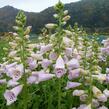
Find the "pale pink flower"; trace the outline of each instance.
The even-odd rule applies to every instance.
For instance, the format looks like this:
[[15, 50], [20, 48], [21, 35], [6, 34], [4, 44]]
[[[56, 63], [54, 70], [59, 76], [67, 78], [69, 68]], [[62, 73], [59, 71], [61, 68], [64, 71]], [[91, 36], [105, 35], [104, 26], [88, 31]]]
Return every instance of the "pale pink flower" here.
[[106, 76], [106, 83], [109, 83], [109, 73], [107, 73]]
[[17, 97], [20, 93], [22, 91], [23, 85], [18, 85], [20, 86], [17, 86], [14, 88], [10, 90], [6, 90], [4, 94], [4, 96], [7, 101], [7, 105], [11, 105], [13, 103], [17, 100]]
[[14, 87], [20, 84], [19, 83], [19, 82], [13, 80], [9, 80], [7, 83], [7, 87]]
[[72, 48], [65, 48], [65, 55], [69, 57], [71, 57], [73, 52]]
[[36, 82], [37, 78], [37, 77], [33, 75], [31, 76], [27, 79], [27, 83], [30, 84], [32, 84]]
[[109, 68], [106, 68], [106, 82], [109, 83]]
[[80, 75], [80, 69], [73, 69], [75, 70], [70, 70], [69, 72], [68, 79], [71, 80], [79, 77]]
[[95, 97], [99, 100], [97, 101], [106, 102], [107, 100], [107, 96], [106, 98], [105, 94], [101, 94]]
[[85, 104], [81, 104], [83, 105], [79, 105], [81, 106], [76, 109], [91, 109], [91, 104], [87, 105]]
[[98, 107], [100, 104], [97, 99], [92, 99], [92, 104], [94, 107]]
[[29, 57], [27, 61], [28, 64], [30, 69], [33, 70], [38, 66], [37, 63], [37, 61], [31, 57]]
[[74, 109], [78, 109], [75, 107], [71, 108]]
[[24, 70], [23, 65], [21, 64], [17, 65], [11, 67], [8, 67], [8, 70], [6, 67], [6, 72], [7, 76], [11, 77], [12, 79], [16, 81], [20, 79], [22, 77]]
[[70, 60], [67, 64], [67, 66], [69, 70], [76, 69], [80, 67], [79, 61], [77, 59], [74, 59]]
[[49, 57], [50, 60], [56, 60], [58, 57], [58, 55], [54, 52], [50, 52]]
[[82, 59], [81, 58], [81, 55], [76, 48], [75, 48], [73, 52], [73, 57], [78, 60]]
[[28, 44], [29, 49], [33, 49], [36, 48], [37, 44]]
[[63, 42], [65, 45], [65, 46], [69, 47], [73, 45], [72, 40], [71, 39], [67, 37], [63, 37]]
[[43, 58], [42, 54], [38, 53], [31, 53], [31, 57], [32, 57], [36, 60], [43, 60]]
[[106, 88], [103, 92], [107, 98], [108, 96], [109, 98], [109, 90], [107, 89]]
[[74, 90], [72, 94], [74, 96], [80, 96], [86, 93], [85, 92], [84, 90]]
[[4, 84], [7, 83], [6, 79], [0, 79], [0, 84]]
[[106, 68], [106, 73], [109, 73], [109, 68]]
[[102, 94], [101, 90], [99, 89], [95, 86], [93, 86], [92, 90], [94, 95], [97, 97], [98, 96]]
[[76, 82], [72, 82], [68, 81], [67, 84], [68, 85], [64, 88], [67, 90], [68, 89], [77, 87], [81, 85], [81, 83]]
[[51, 65], [51, 61], [47, 59], [43, 59], [41, 64], [43, 68], [49, 68], [47, 67]]
[[64, 61], [60, 55], [56, 61], [55, 69], [55, 73], [58, 78], [61, 78], [65, 73], [65, 65]]
[[81, 106], [76, 109], [92, 109], [91, 106], [91, 104], [87, 105], [85, 104], [81, 104], [83, 105], [79, 105]]
[[97, 101], [106, 102], [107, 100], [107, 96], [106, 98], [105, 94], [102, 93], [100, 89], [99, 89], [95, 86], [94, 85], [92, 89], [94, 96], [99, 100]]
[[104, 47], [108, 47], [109, 45], [109, 38], [107, 39], [102, 41], [102, 44], [104, 44]]
[[64, 54], [63, 58], [65, 65], [69, 60], [69, 58], [65, 55]]
[[5, 67], [6, 72], [9, 68], [14, 67], [17, 65], [17, 62], [15, 62], [10, 64], [9, 64], [5, 66]]
[[40, 52], [43, 54], [51, 50], [52, 48], [52, 44], [48, 44], [48, 45], [43, 46], [45, 45], [41, 46]]
[[104, 54], [109, 55], [109, 46], [105, 48], [101, 48], [101, 52]]
[[11, 51], [8, 56], [11, 57], [11, 58], [16, 56], [17, 55], [17, 51]]
[[98, 108], [96, 109], [108, 109], [108, 107], [104, 106], [102, 106]]
[[35, 83], [37, 84], [41, 82], [49, 80], [53, 78], [54, 77], [56, 76], [53, 74], [40, 73], [39, 72], [36, 76], [36, 80]]
[[96, 79], [102, 83], [105, 81], [106, 81], [106, 74], [100, 74], [96, 75], [92, 75], [92, 77]]
[[45, 72], [42, 70], [37, 72], [32, 72], [32, 74], [27, 80], [27, 82], [31, 84], [36, 83], [37, 84], [43, 81], [46, 81], [51, 79], [56, 76], [54, 74], [50, 74]]
[[80, 96], [80, 101], [84, 101], [83, 102], [87, 100], [88, 96], [87, 94], [84, 94]]

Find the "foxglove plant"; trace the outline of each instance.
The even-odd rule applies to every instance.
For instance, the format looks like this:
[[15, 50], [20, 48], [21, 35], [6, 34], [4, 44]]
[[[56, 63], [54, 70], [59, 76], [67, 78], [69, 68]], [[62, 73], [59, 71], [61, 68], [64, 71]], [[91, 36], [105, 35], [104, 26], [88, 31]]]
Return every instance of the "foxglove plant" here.
[[[16, 103], [19, 109], [23, 107], [23, 109], [43, 109], [72, 109], [107, 109], [108, 107], [109, 90], [108, 87], [109, 78], [108, 59], [108, 49], [109, 43], [108, 39], [103, 41], [104, 47], [100, 48], [95, 36], [91, 38], [89, 38], [85, 31], [84, 31], [78, 27], [77, 22], [74, 27], [66, 28], [64, 27], [70, 18], [68, 14], [68, 10], [64, 10], [64, 6], [60, 0], [54, 7], [56, 14], [53, 15], [57, 22], [58, 23], [50, 23], [45, 25], [45, 29], [43, 29], [42, 37], [39, 38], [37, 43], [32, 43], [29, 39], [29, 34], [32, 26], [25, 27], [26, 23], [26, 17], [22, 11], [19, 12], [16, 18], [16, 22], [17, 26], [14, 26], [15, 32], [12, 37], [12, 39], [9, 43], [10, 47], [8, 56], [3, 64], [0, 64], [0, 84], [5, 84], [4, 98], [6, 99], [8, 105], [12, 105], [11, 109], [15, 109], [12, 104]], [[100, 66], [102, 61], [105, 62], [106, 66]], [[19, 100], [17, 103], [17, 99]], [[107, 85], [107, 87], [104, 86]]]
[[9, 45], [10, 45], [9, 54], [7, 58], [6, 59], [7, 62], [6, 62], [1, 65], [2, 73], [2, 78], [5, 77], [6, 77], [6, 80], [7, 88], [4, 94], [4, 96], [7, 101], [7, 105], [11, 105], [13, 103], [17, 100], [17, 97], [21, 92], [23, 88], [25, 94], [24, 95], [23, 101], [24, 103], [24, 108], [27, 109], [27, 103], [26, 99], [27, 84], [26, 61], [24, 60], [26, 60], [28, 55], [29, 55], [28, 47], [29, 41], [29, 35], [28, 35], [30, 31], [31, 27], [29, 25], [27, 28], [25, 27], [26, 21], [26, 17], [22, 11], [20, 11], [17, 16], [16, 18], [16, 22], [17, 26], [14, 26], [14, 28], [16, 32], [17, 33], [13, 33], [13, 36], [11, 36], [13, 40], [10, 40]]

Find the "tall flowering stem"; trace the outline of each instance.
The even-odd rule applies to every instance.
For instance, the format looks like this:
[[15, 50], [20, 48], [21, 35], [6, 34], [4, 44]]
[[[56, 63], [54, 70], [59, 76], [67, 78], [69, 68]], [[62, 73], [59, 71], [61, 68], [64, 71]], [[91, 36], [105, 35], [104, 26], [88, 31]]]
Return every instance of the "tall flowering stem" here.
[[[56, 7], [54, 7], [57, 13], [56, 15], [57, 15], [58, 24], [57, 25], [57, 49], [58, 47], [57, 51], [58, 55], [61, 55], [62, 49], [62, 45], [61, 47], [62, 43], [63, 38], [62, 40], [63, 36], [62, 38], [63, 30], [64, 23], [66, 23], [63, 19], [63, 17], [65, 17], [64, 13], [63, 9], [64, 11], [64, 6], [62, 2], [59, 1], [55, 6]], [[58, 109], [61, 109], [61, 81], [63, 80], [59, 79], [58, 82]]]
[[92, 74], [93, 76], [93, 72], [97, 72], [97, 68], [94, 68], [94, 66], [97, 66], [99, 61], [98, 62], [99, 58], [98, 59], [99, 55], [99, 50], [98, 45], [99, 47], [98, 43], [97, 38], [96, 36], [93, 36], [91, 41], [92, 45], [91, 43], [92, 47], [92, 54], [93, 52], [92, 57], [89, 67], [90, 66], [89, 70], [90, 69], [89, 77], [90, 75], [90, 88], [89, 97], [89, 101], [91, 104], [92, 109], [93, 107], [92, 101], [93, 95], [92, 89], [93, 87], [93, 79]]
[[[63, 55], [63, 36], [65, 33], [65, 32], [63, 28], [63, 27], [66, 23], [68, 19], [69, 21], [70, 17], [68, 14], [67, 16], [68, 12], [66, 9], [64, 12], [64, 5], [60, 0], [55, 6], [54, 8], [56, 12], [56, 14], [54, 14], [54, 18], [57, 20], [57, 24], [51, 23], [52, 24], [47, 24], [46, 27], [49, 31], [50, 30], [54, 29], [55, 33], [54, 32], [54, 36], [50, 36], [52, 37], [51, 42], [52, 43], [54, 47], [54, 51], [58, 56], [59, 57]], [[58, 91], [57, 89], [58, 95], [58, 103], [57, 108], [60, 109], [61, 109], [61, 94], [62, 96], [61, 91], [61, 89], [62, 85], [61, 85], [63, 80], [59, 77], [58, 80], [58, 89], [57, 87]], [[58, 71], [60, 69], [59, 67]], [[62, 58], [61, 59], [62, 61]]]
[[24, 76], [23, 80], [24, 86], [24, 109], [27, 109], [27, 100], [28, 102], [27, 97], [28, 90], [27, 87], [27, 75], [25, 71], [26, 67], [26, 61], [25, 61], [27, 57], [26, 48], [26, 44], [27, 44], [26, 40], [27, 40], [25, 37], [29, 32], [30, 31], [29, 28], [25, 28], [26, 20], [26, 16], [25, 16], [23, 11], [20, 11], [16, 17], [16, 22], [17, 26], [14, 26], [15, 31], [16, 30], [19, 37], [20, 54], [21, 62], [23, 65], [23, 70]]
[[[62, 22], [63, 12], [63, 8], [64, 8], [63, 4], [59, 1], [57, 5], [56, 3], [55, 10], [56, 10], [58, 14], [57, 13], [58, 19], [58, 25], [57, 32], [58, 32], [57, 36], [57, 40], [58, 42], [57, 43], [58, 53], [60, 56], [61, 50], [62, 36]], [[59, 79], [58, 82], [58, 109], [61, 109], [61, 79]]]

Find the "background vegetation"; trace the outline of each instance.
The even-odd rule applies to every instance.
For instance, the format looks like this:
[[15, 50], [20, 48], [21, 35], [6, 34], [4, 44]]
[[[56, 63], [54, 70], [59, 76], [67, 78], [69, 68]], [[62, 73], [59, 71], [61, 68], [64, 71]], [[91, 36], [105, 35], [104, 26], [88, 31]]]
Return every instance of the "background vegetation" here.
[[[68, 22], [72, 25], [74, 25], [75, 22], [78, 22], [79, 26], [83, 26], [89, 32], [95, 32], [108, 33], [109, 27], [109, 0], [82, 0], [79, 2], [67, 4], [65, 5], [65, 9], [68, 9], [71, 16], [71, 20]], [[32, 32], [37, 33], [39, 33], [42, 27], [49, 22], [55, 22], [55, 21], [52, 16], [54, 13], [53, 7], [51, 7], [39, 13], [24, 12], [26, 13], [28, 19], [27, 20], [27, 25], [31, 25], [32, 27]], [[9, 6], [7, 6], [0, 9], [0, 32], [5, 32], [14, 30], [12, 28], [13, 24], [14, 26], [14, 21], [15, 17], [17, 14], [19, 10]]]

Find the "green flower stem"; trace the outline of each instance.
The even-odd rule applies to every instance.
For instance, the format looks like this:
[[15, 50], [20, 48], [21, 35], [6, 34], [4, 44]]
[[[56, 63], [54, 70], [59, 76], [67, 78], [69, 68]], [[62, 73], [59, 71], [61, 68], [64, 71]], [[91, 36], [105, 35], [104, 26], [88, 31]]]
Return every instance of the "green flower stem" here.
[[89, 91], [90, 89], [89, 96], [89, 104], [90, 102], [92, 106], [92, 95], [93, 97], [92, 93], [93, 81], [92, 74], [91, 71], [89, 77], [90, 75], [90, 87]]
[[[88, 47], [87, 42], [88, 42], [87, 35], [85, 33], [84, 35], [83, 39], [84, 37], [84, 43], [83, 41], [84, 45], [84, 49], [83, 47], [84, 51], [84, 55], [83, 64], [84, 70], [87, 70], [87, 49]], [[83, 83], [85, 79], [85, 78], [84, 74], [83, 77]]]
[[[58, 44], [57, 42], [58, 46], [57, 44], [58, 48], [58, 52], [59, 56], [62, 50], [61, 44], [62, 42], [62, 34], [61, 36], [62, 32], [62, 14], [63, 10], [60, 10], [59, 17], [60, 15], [59, 20], [58, 24], [59, 23], [58, 27], [59, 25], [58, 30], [58, 36], [57, 34], [58, 38], [57, 36]], [[61, 109], [61, 79], [59, 79], [58, 82], [58, 109]]]
[[96, 36], [94, 36], [94, 38], [92, 40], [92, 46], [93, 44], [92, 51], [94, 52], [94, 56], [92, 58], [93, 61], [92, 62], [90, 65], [90, 70], [91, 68], [90, 72], [89, 77], [90, 75], [90, 98], [89, 99], [91, 100], [89, 100], [91, 104], [92, 108], [93, 108], [92, 102], [93, 92], [92, 94], [93, 81], [92, 75], [93, 69], [93, 65], [98, 65], [98, 54], [97, 56], [98, 52], [98, 44], [96, 38]]
[[[48, 88], [47, 86], [48, 90], [47, 91], [49, 92], [48, 99], [48, 108], [46, 109], [51, 109], [52, 105], [51, 107], [52, 103], [52, 97], [50, 87], [50, 81], [47, 82]], [[45, 94], [45, 99], [46, 99], [46, 95]], [[44, 93], [46, 94], [48, 92]]]
[[61, 80], [59, 78], [58, 83], [58, 109], [61, 109]]
[[21, 44], [21, 62], [23, 65], [23, 69], [24, 77], [23, 82], [24, 80], [24, 109], [27, 109], [27, 100], [28, 102], [27, 97], [27, 92], [28, 94], [27, 87], [27, 76], [25, 71], [26, 67], [25, 56], [25, 43], [27, 42], [25, 42], [23, 34], [21, 36], [22, 41]]

